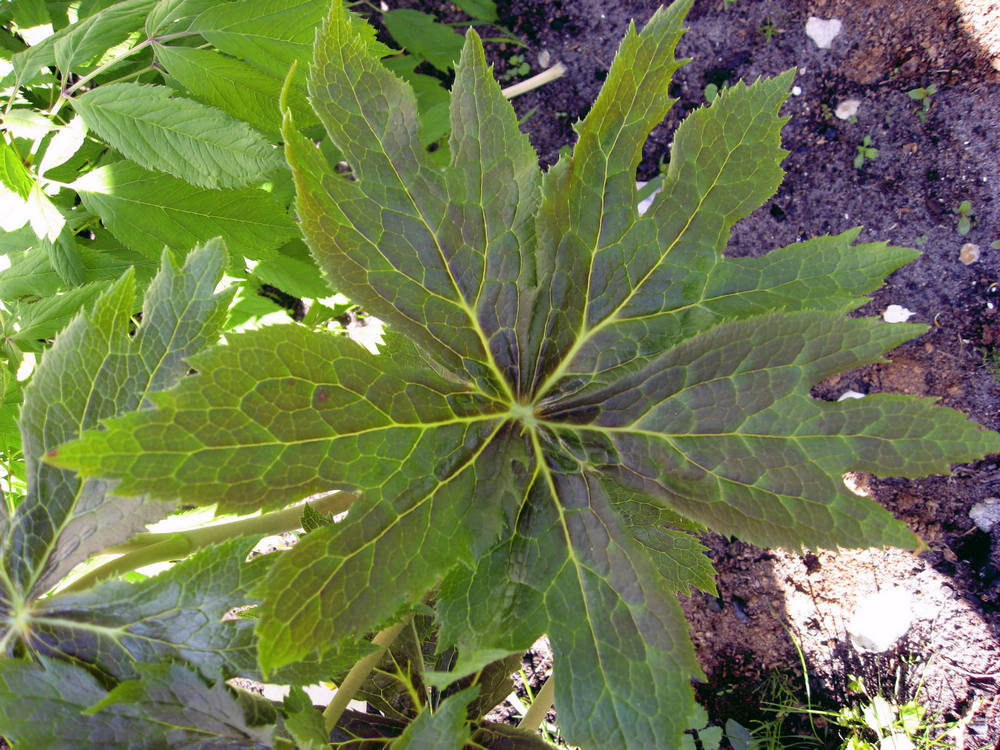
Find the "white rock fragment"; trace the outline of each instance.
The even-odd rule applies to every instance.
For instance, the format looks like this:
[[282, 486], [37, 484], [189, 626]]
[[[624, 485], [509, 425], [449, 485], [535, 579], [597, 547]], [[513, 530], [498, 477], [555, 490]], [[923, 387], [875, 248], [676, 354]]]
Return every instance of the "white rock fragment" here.
[[883, 313], [883, 318], [885, 322], [892, 323], [906, 322], [911, 317], [916, 314], [906, 308], [896, 304], [892, 304], [887, 307]]
[[806, 23], [805, 30], [806, 35], [816, 44], [819, 49], [830, 49], [834, 38], [839, 35], [842, 27], [842, 22], [838, 19], [822, 19], [814, 16], [810, 16]]
[[974, 505], [969, 512], [970, 517], [978, 528], [984, 532], [988, 533], [1000, 523], [1000, 499], [996, 498], [986, 498], [988, 499]]
[[856, 116], [861, 103], [858, 99], [850, 98], [842, 101], [838, 104], [834, 112], [835, 116], [841, 120], [848, 120], [852, 117]]
[[879, 743], [879, 750], [915, 750], [915, 746], [905, 733], [901, 733], [897, 732], [886, 736], [881, 739]]
[[[637, 210], [640, 215], [644, 215], [651, 205], [656, 196], [661, 190], [663, 188], [657, 188], [653, 193], [638, 203]], [[636, 184], [637, 190], [641, 190], [648, 182], [637, 182]]]
[[792, 87], [791, 92], [792, 96], [799, 96], [803, 93], [801, 87], [796, 85]]
[[841, 394], [836, 401], [841, 402], [850, 399], [860, 399], [865, 397], [866, 395], [853, 390], [848, 390]]
[[540, 68], [545, 69], [549, 67], [551, 63], [551, 55], [548, 50], [543, 50], [539, 52], [537, 59]]
[[969, 265], [979, 260], [981, 254], [979, 245], [972, 243], [966, 243], [961, 246], [959, 257], [961, 262], [966, 265]]
[[912, 599], [910, 593], [900, 588], [894, 588], [878, 592], [862, 600], [847, 625], [847, 631], [853, 646], [858, 652], [872, 652], [876, 653], [886, 651], [908, 631], [912, 622]]

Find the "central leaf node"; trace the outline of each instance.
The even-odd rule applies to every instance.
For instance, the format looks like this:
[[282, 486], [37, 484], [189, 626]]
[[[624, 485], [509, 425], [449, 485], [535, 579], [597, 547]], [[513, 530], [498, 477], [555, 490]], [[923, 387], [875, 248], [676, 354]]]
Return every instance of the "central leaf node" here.
[[511, 417], [520, 421], [526, 428], [532, 428], [536, 426], [538, 422], [534, 409], [534, 404], [524, 404], [515, 402], [510, 405], [509, 413]]

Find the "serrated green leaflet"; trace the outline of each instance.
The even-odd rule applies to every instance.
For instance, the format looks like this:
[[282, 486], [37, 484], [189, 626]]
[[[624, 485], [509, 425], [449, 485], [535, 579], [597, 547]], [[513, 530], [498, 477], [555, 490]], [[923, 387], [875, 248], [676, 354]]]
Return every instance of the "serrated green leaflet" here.
[[443, 750], [453, 748], [463, 748], [471, 733], [466, 717], [467, 706], [477, 693], [479, 687], [473, 686], [450, 696], [441, 703], [437, 710], [432, 713], [425, 711], [420, 713], [392, 745], [399, 750], [420, 750], [424, 748], [439, 748]]
[[112, 83], [91, 90], [73, 99], [72, 104], [90, 130], [95, 132], [128, 158], [148, 169], [166, 172], [197, 186], [207, 188], [239, 188], [262, 180], [267, 173], [282, 166], [280, 158], [264, 137], [248, 125], [219, 110], [173, 94], [169, 87], [134, 83]]
[[[200, 101], [223, 110], [236, 118], [247, 122], [265, 134], [277, 137], [281, 126], [281, 115], [278, 104], [282, 80], [241, 61], [211, 50], [177, 46], [157, 46], [155, 55], [171, 76], [183, 85]], [[300, 128], [317, 122], [306, 101], [304, 91], [293, 87], [289, 93], [288, 104], [296, 113]]]
[[314, 256], [334, 287], [387, 321], [391, 330], [382, 354], [373, 356], [341, 337], [293, 326], [239, 335], [191, 360], [198, 374], [151, 398], [157, 408], [121, 417], [59, 449], [54, 464], [121, 481], [120, 489], [245, 510], [275, 507], [333, 486], [361, 491], [345, 520], [312, 531], [278, 559], [259, 586], [259, 663], [266, 672], [380, 629], [433, 593], [441, 647], [459, 646], [456, 675], [469, 674], [548, 633], [556, 656], [556, 703], [565, 739], [587, 748], [677, 747], [693, 702], [689, 679], [699, 672], [675, 595], [694, 585], [711, 591], [709, 568], [690, 532], [705, 526], [758, 543], [790, 546], [916, 544], [915, 537], [878, 505], [847, 493], [840, 477], [847, 470], [916, 477], [1000, 449], [1000, 437], [931, 402], [886, 394], [837, 404], [816, 401], [809, 391], [823, 377], [875, 361], [923, 328], [846, 317], [882, 279], [914, 254], [879, 244], [851, 246], [857, 232], [811, 240], [758, 259], [728, 259], [722, 252], [735, 222], [769, 197], [781, 181], [780, 108], [792, 76], [735, 86], [689, 117], [678, 131], [663, 194], [644, 217], [636, 211], [635, 171], [645, 139], [665, 113], [686, 1], [657, 12], [640, 34], [631, 28], [570, 154], [543, 176], [512, 112], [489, 75], [476, 33], [467, 35], [452, 91], [450, 163], [437, 168], [423, 148], [413, 91], [383, 66], [373, 33], [335, 2], [317, 40], [309, 86], [312, 106], [352, 172], [340, 174], [286, 112], [284, 140], [297, 188], [297, 213]]
[[86, 208], [102, 218], [110, 231], [127, 247], [156, 258], [164, 246], [181, 250], [220, 235], [229, 247], [248, 253], [262, 253], [282, 245], [297, 233], [294, 224], [277, 201], [264, 191], [247, 188], [232, 190], [195, 189], [186, 183], [168, 175], [148, 171], [129, 161], [120, 161], [88, 172], [74, 183]]

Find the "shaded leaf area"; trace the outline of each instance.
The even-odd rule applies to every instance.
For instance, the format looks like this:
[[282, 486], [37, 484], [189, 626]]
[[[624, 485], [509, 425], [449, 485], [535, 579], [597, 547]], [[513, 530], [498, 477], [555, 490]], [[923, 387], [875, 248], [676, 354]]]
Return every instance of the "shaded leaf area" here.
[[140, 665], [141, 680], [123, 683], [109, 692], [82, 667], [42, 658], [37, 665], [26, 660], [0, 659], [0, 702], [4, 707], [4, 734], [10, 741], [24, 747], [67, 748], [90, 747], [113, 748], [211, 747], [270, 748], [271, 727], [249, 725], [243, 706], [222, 682], [210, 683], [183, 665]]
[[[826, 376], [873, 362], [923, 329], [847, 317], [888, 274], [915, 254], [880, 244], [853, 245], [858, 232], [809, 240], [756, 259], [728, 259], [722, 254], [734, 223], [773, 194], [781, 178], [780, 109], [792, 75], [733, 87], [690, 116], [677, 132], [663, 194], [644, 218], [637, 214], [634, 180], [644, 141], [672, 104], [668, 91], [688, 1], [658, 11], [640, 34], [631, 27], [572, 151], [544, 175], [487, 67], [479, 38], [470, 31], [455, 70], [448, 165], [438, 166], [424, 149], [415, 93], [378, 61], [385, 51], [368, 28], [336, 1], [318, 36], [308, 89], [319, 120], [352, 172], [344, 176], [286, 112], [283, 133], [305, 239], [332, 286], [390, 323], [384, 354], [372, 356], [344, 339], [291, 326], [237, 336], [191, 360], [198, 374], [151, 398], [157, 408], [117, 419], [58, 450], [54, 464], [121, 481], [119, 491], [180, 498], [245, 511], [284, 504], [311, 492], [344, 487], [361, 491], [345, 519], [311, 530], [250, 592], [260, 598], [258, 659], [264, 672], [352, 643], [433, 597], [441, 653], [458, 650], [450, 673], [425, 675], [438, 688], [476, 673], [548, 633], [556, 656], [556, 704], [566, 739], [587, 748], [675, 747], [692, 721], [691, 677], [699, 672], [675, 595], [694, 586], [712, 592], [711, 568], [692, 533], [707, 527], [765, 545], [916, 544], [915, 537], [878, 505], [846, 493], [840, 477], [848, 469], [915, 477], [1000, 449], [1000, 437], [926, 400], [887, 395], [840, 403], [817, 402], [809, 389]], [[391, 738], [426, 732], [457, 747], [466, 729], [454, 695], [404, 730], [399, 713], [373, 721], [345, 713], [335, 737], [368, 737], [376, 748]]]
[[[371, 714], [348, 710], [331, 735], [332, 741], [345, 743], [354, 750], [385, 750], [389, 747], [395, 747], [394, 743], [410, 723]], [[434, 747], [453, 747], [457, 750], [478, 750], [483, 747], [489, 750], [551, 750], [551, 746], [537, 735], [508, 725], [489, 722], [480, 722], [473, 725], [471, 740], [463, 745], [429, 746]]]
[[192, 252], [181, 269], [165, 256], [162, 269], [150, 286], [143, 308], [143, 324], [133, 332], [134, 276], [129, 272], [98, 299], [91, 314], [81, 314], [66, 328], [44, 357], [26, 391], [19, 421], [27, 470], [28, 492], [3, 536], [3, 585], [0, 595], [7, 601], [22, 601], [42, 595], [77, 563], [103, 548], [117, 543], [168, 513], [172, 505], [147, 498], [110, 495], [107, 482], [81, 479], [77, 475], [41, 462], [42, 455], [106, 417], [138, 409], [152, 392], [172, 385], [186, 372], [186, 358], [216, 338], [224, 317], [229, 295], [215, 293], [225, 257], [216, 243]]
[[34, 650], [75, 663], [82, 663], [114, 680], [136, 679], [138, 663], [167, 663], [184, 661], [228, 676], [257, 674], [253, 619], [224, 617], [231, 609], [255, 603], [248, 591], [266, 574], [269, 561], [262, 558], [249, 565], [244, 560], [257, 539], [238, 539], [205, 549], [156, 576], [137, 583], [110, 581], [77, 594], [58, 594], [39, 603], [32, 615], [33, 630], [30, 645]]

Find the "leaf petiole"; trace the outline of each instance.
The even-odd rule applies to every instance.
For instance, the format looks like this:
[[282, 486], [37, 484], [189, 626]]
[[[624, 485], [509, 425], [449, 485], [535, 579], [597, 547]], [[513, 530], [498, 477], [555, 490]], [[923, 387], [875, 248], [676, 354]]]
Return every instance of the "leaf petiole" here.
[[328, 732], [333, 730], [351, 700], [364, 681], [373, 670], [383, 654], [399, 635], [410, 621], [412, 616], [408, 616], [399, 622], [379, 632], [372, 640], [372, 644], [378, 647], [376, 651], [369, 654], [357, 662], [338, 686], [335, 694], [323, 713], [325, 727]]
[[[276, 534], [300, 528], [304, 505], [299, 504], [277, 511], [230, 522], [204, 526], [179, 532], [138, 534], [128, 542], [106, 550], [105, 554], [118, 554], [119, 556], [91, 570], [65, 587], [62, 591], [76, 591], [83, 590], [102, 580], [152, 564], [183, 558], [207, 546], [252, 534]], [[337, 492], [317, 499], [311, 503], [315, 510], [322, 514], [345, 512], [358, 496], [352, 492]]]

